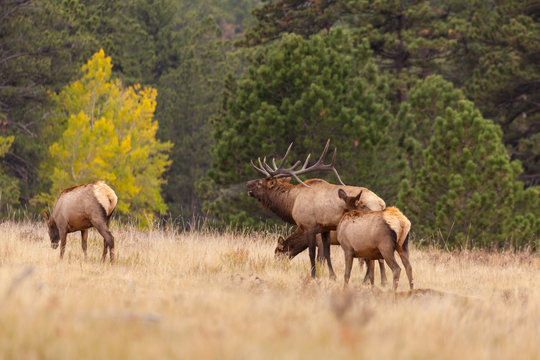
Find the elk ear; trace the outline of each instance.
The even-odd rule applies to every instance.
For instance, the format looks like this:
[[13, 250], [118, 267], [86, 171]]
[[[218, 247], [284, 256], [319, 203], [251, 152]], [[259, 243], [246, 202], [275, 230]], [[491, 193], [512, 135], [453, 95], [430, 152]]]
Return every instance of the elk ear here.
[[346, 192], [342, 189], [339, 189], [338, 191], [338, 195], [340, 199], [346, 200], [347, 196]]
[[281, 245], [283, 245], [285, 241], [285, 239], [281, 236], [279, 236], [278, 240], [278, 244]]
[[50, 219], [50, 214], [49, 216], [48, 210], [47, 212], [46, 210], [42, 212], [42, 216], [46, 223], [48, 223]]
[[277, 180], [280, 181], [278, 182], [285, 184], [290, 183], [292, 178], [293, 177], [284, 177]]
[[267, 183], [269, 189], [273, 188], [276, 184], [277, 180], [274, 178], [270, 178]]
[[363, 191], [359, 191], [361, 192], [354, 198], [354, 203], [355, 207], [358, 207], [359, 205], [361, 196]]

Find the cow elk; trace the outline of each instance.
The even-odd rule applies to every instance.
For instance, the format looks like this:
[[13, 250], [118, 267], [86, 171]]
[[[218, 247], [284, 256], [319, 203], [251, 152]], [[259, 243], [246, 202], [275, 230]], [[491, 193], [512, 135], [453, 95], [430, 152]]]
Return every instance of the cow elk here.
[[[409, 261], [408, 241], [411, 223], [396, 207], [390, 207], [377, 211], [368, 210], [361, 200], [362, 192], [355, 196], [349, 196], [343, 189], [339, 189], [338, 195], [345, 205], [345, 212], [337, 228], [337, 238], [344, 252], [345, 260], [344, 287], [348, 285], [354, 256], [372, 260], [384, 258], [393, 273], [393, 288], [396, 292], [401, 270], [394, 256], [394, 251], [397, 251], [406, 270], [411, 291], [414, 287], [412, 273], [412, 268]], [[374, 285], [373, 277], [370, 284]]]
[[[327, 262], [331, 279], [336, 277], [331, 263], [330, 254], [329, 231], [335, 230], [344, 210], [344, 203], [335, 196], [337, 189], [342, 188], [347, 194], [352, 195], [362, 191], [362, 201], [373, 210], [380, 210], [385, 208], [384, 201], [368, 189], [351, 186], [340, 186], [331, 184], [321, 179], [311, 179], [304, 182], [297, 176], [316, 171], [333, 171], [342, 185], [343, 184], [334, 165], [337, 150], [334, 150], [334, 154], [330, 164], [323, 164], [329, 147], [329, 139], [321, 156], [315, 164], [308, 167], [310, 155], [305, 161], [302, 167], [298, 169], [301, 164], [300, 160], [287, 169], [283, 167], [291, 149], [292, 142], [280, 163], [276, 165], [275, 159], [272, 160], [272, 166], [268, 165], [265, 158], [262, 162], [258, 159], [259, 167], [251, 161], [251, 165], [266, 177], [259, 179], [251, 180], [247, 182], [248, 195], [257, 199], [263, 206], [268, 208], [287, 222], [297, 225], [300, 232], [306, 237], [308, 246], [311, 265], [311, 276], [316, 277], [315, 256], [316, 234], [321, 232], [323, 245], [323, 255]], [[299, 184], [294, 185], [290, 183], [291, 178], [295, 178]]]
[[56, 201], [51, 214], [46, 211], [43, 212], [43, 216], [48, 228], [52, 248], [56, 249], [60, 242], [60, 258], [62, 259], [64, 254], [66, 242], [67, 234], [72, 232], [81, 231], [82, 241], [82, 247], [85, 259], [87, 258], [87, 245], [88, 229], [94, 227], [102, 236], [104, 240], [104, 248], [102, 256], [102, 261], [106, 259], [107, 249], [109, 250], [111, 264], [114, 262], [114, 238], [109, 229], [109, 224], [111, 216], [117, 204], [117, 197], [114, 191], [103, 181], [97, 181], [92, 183], [66, 188], [61, 192]]
[[[275, 250], [275, 257], [287, 256], [290, 260], [306, 249], [308, 246], [307, 240], [303, 233], [297, 230], [286, 239], [281, 236], [278, 239], [278, 244]], [[368, 260], [359, 257], [358, 262], [361, 270], [365, 262], [367, 269], [363, 282], [366, 283], [371, 279], [369, 260]], [[317, 254], [317, 259], [319, 262], [323, 262], [322, 247], [322, 238], [321, 234], [316, 234]], [[387, 282], [386, 272], [383, 259], [378, 260], [381, 277], [381, 285], [385, 286]], [[329, 236], [330, 245], [339, 245], [337, 238], [337, 231], [330, 231]]]

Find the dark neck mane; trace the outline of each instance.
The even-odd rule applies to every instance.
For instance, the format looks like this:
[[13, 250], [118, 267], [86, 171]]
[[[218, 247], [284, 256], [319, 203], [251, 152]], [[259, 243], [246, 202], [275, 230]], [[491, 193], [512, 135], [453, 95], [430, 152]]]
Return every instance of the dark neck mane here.
[[269, 209], [278, 216], [285, 221], [292, 224], [296, 224], [292, 216], [292, 209], [296, 195], [293, 195], [291, 190], [296, 186], [289, 184], [278, 184], [275, 189], [267, 192], [268, 193], [259, 200], [263, 206]]

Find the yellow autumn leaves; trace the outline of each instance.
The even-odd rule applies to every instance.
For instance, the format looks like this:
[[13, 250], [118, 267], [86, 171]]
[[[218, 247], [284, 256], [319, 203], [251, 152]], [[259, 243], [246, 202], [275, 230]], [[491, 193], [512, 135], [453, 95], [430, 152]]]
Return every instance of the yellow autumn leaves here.
[[43, 175], [51, 181], [51, 189], [49, 193], [40, 195], [40, 199], [52, 205], [56, 197], [63, 188], [73, 185], [99, 180], [104, 180], [114, 189], [120, 199], [117, 208], [121, 213], [135, 215], [141, 219], [149, 220], [155, 212], [164, 213], [166, 206], [161, 196], [162, 174], [170, 163], [167, 153], [173, 144], [158, 141], [155, 136], [159, 125], [153, 119], [156, 103], [157, 92], [154, 88], [137, 86], [125, 87], [119, 79], [111, 79], [112, 69], [111, 58], [105, 56], [104, 51], [100, 49], [83, 68], [83, 78], [68, 85], [58, 94], [52, 95], [57, 105], [57, 112], [53, 120], [53, 127], [58, 127], [56, 139], [49, 148], [49, 157], [43, 169]]

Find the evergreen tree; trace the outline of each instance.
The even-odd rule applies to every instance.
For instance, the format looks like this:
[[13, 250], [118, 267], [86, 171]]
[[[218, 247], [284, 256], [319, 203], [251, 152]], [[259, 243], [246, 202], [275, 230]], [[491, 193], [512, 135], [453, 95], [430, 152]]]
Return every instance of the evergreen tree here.
[[[25, 203], [41, 189], [37, 170], [48, 145], [43, 141], [41, 134], [51, 104], [47, 91], [58, 91], [80, 70], [76, 64], [80, 61], [90, 39], [85, 35], [73, 30], [81, 16], [76, 15], [80, 8], [75, 4], [69, 7], [67, 2], [38, 0], [0, 1], [0, 112], [4, 114], [5, 130], [7, 134], [14, 136], [13, 142], [4, 159], [6, 172], [19, 180], [21, 200]], [[91, 56], [90, 51], [84, 55]]]
[[239, 44], [250, 46], [258, 45], [273, 41], [288, 33], [293, 33], [298, 34], [306, 38], [323, 30], [328, 31], [343, 15], [347, 13], [347, 2], [343, 1], [329, 0], [285, 0], [281, 1], [271, 0], [262, 0], [262, 6], [254, 10], [253, 14], [257, 21], [257, 23], [246, 31], [244, 38]]
[[520, 177], [529, 185], [540, 184], [540, 81], [540, 41], [540, 24], [538, 20], [540, 15], [540, 4], [535, 1], [508, 0], [492, 4], [482, 1], [470, 2], [460, 18], [455, 21], [455, 34], [459, 39], [459, 50], [453, 60], [453, 72], [458, 75], [458, 81], [463, 85], [465, 93], [479, 108], [486, 117], [492, 119], [503, 128], [503, 139], [512, 157], [521, 161], [524, 167], [524, 174]]
[[227, 57], [228, 43], [222, 41], [220, 29], [213, 18], [209, 17], [184, 29], [179, 36], [182, 40], [180, 51], [181, 56], [178, 67], [170, 70], [159, 80], [158, 87], [161, 91], [158, 97], [156, 116], [160, 122], [159, 137], [175, 144], [170, 153], [172, 165], [165, 174], [168, 181], [163, 190], [164, 197], [172, 215], [187, 218], [201, 214], [201, 207], [195, 191], [195, 183], [210, 167], [211, 156], [210, 149], [212, 142], [210, 120], [216, 113], [219, 105], [218, 99], [221, 93], [225, 75], [235, 63], [231, 57]]
[[[4, 213], [8, 206], [12, 206], [18, 202], [19, 194], [19, 186], [17, 180], [5, 174], [1, 167], [0, 170], [0, 214]], [[0, 135], [0, 160], [7, 153], [10, 147], [13, 142], [14, 138], [13, 136], [4, 137]]]
[[[413, 224], [414, 230], [419, 237], [434, 237], [441, 247], [472, 247], [535, 246], [538, 239], [538, 209], [532, 214], [519, 205], [524, 196], [522, 183], [516, 180], [521, 171], [520, 163], [511, 161], [501, 140], [502, 131], [489, 120], [485, 120], [470, 101], [460, 100], [456, 109], [447, 108], [444, 114], [436, 118], [430, 143], [423, 153], [423, 163], [414, 182], [404, 180], [399, 194], [400, 205]], [[534, 194], [532, 189], [528, 195]]]
[[[389, 91], [386, 78], [380, 75], [370, 57], [369, 45], [365, 43], [355, 43], [355, 38], [345, 31], [337, 30], [326, 36], [313, 36], [308, 41], [297, 35], [288, 35], [272, 47], [251, 66], [237, 84], [232, 77], [227, 80], [222, 107], [219, 114], [213, 121], [215, 145], [212, 150], [215, 162], [207, 180], [200, 183], [202, 196], [209, 198], [208, 209], [212, 214], [220, 215], [236, 213], [243, 217], [241, 208], [248, 209], [250, 214], [258, 213], [249, 207], [253, 202], [236, 202], [230, 198], [243, 195], [245, 180], [258, 176], [249, 164], [249, 160], [262, 156], [282, 156], [290, 142], [295, 143], [289, 159], [303, 159], [308, 153], [319, 154], [329, 137], [339, 149], [336, 164], [345, 183], [366, 186], [384, 197], [388, 195], [385, 191], [395, 191], [401, 177], [401, 160], [395, 146], [396, 142], [388, 136], [389, 126], [393, 121], [386, 98]], [[393, 160], [388, 163], [381, 159]]]
[[436, 118], [445, 114], [445, 110], [449, 107], [454, 109], [458, 107], [458, 103], [466, 98], [463, 93], [439, 75], [430, 76], [423, 80], [417, 80], [408, 93], [408, 97], [407, 101], [401, 103], [397, 117], [397, 125], [393, 130], [394, 136], [399, 142], [406, 152], [412, 178], [413, 182], [415, 175], [423, 165], [423, 151], [429, 146], [434, 130]]
[[112, 63], [102, 50], [93, 56], [83, 68], [83, 77], [67, 86], [63, 91], [54, 97], [58, 107], [57, 114], [50, 126], [61, 132], [60, 138], [49, 147], [50, 156], [44, 167], [43, 175], [52, 183], [50, 193], [41, 195], [39, 200], [52, 204], [59, 193], [65, 187], [103, 179], [114, 188], [120, 200], [117, 208], [122, 213], [136, 215], [143, 220], [150, 218], [154, 212], [162, 213], [167, 209], [160, 195], [160, 188], [163, 183], [161, 176], [169, 162], [165, 153], [170, 149], [170, 143], [161, 143], [155, 139], [158, 126], [152, 118], [156, 104], [156, 90], [151, 88], [142, 88], [137, 85], [126, 89], [119, 80], [111, 81]]

